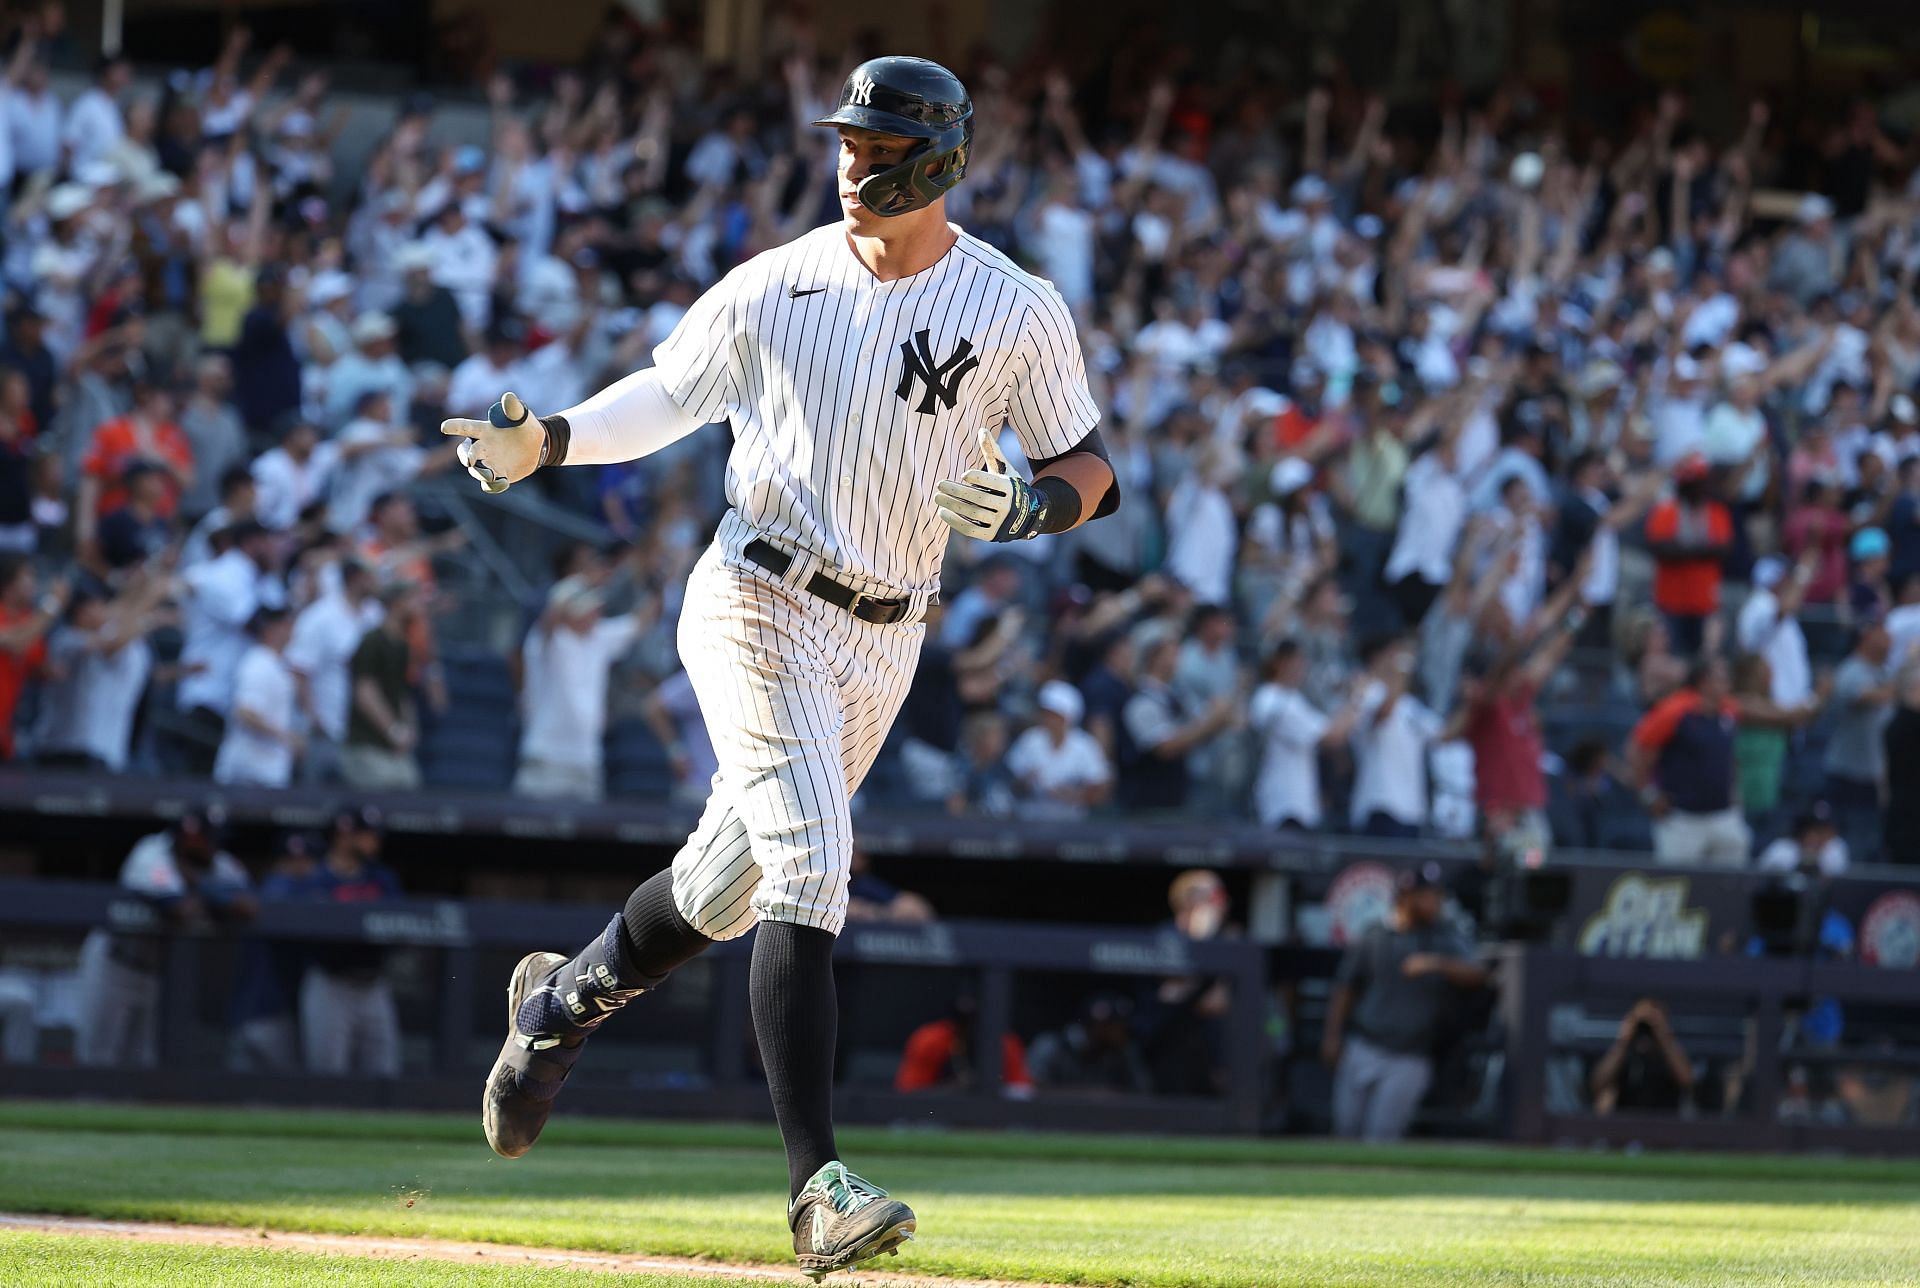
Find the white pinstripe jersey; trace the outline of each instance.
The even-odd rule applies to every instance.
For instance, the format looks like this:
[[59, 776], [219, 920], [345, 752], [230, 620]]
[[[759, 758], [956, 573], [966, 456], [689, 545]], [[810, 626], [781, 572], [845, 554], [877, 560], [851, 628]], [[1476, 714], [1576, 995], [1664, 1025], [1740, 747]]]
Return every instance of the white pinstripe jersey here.
[[697, 301], [654, 356], [667, 392], [687, 413], [706, 421], [729, 420], [735, 436], [727, 473], [727, 499], [747, 523], [779, 543], [817, 555], [835, 578], [873, 594], [933, 591], [950, 530], [935, 514], [935, 484], [983, 464], [976, 441], [977, 427], [1011, 425], [1029, 457], [1054, 457], [1072, 450], [1099, 420], [1070, 311], [1051, 284], [1025, 272], [999, 251], [965, 232], [937, 263], [912, 277], [879, 282], [854, 254], [842, 225], [834, 223], [739, 265]]

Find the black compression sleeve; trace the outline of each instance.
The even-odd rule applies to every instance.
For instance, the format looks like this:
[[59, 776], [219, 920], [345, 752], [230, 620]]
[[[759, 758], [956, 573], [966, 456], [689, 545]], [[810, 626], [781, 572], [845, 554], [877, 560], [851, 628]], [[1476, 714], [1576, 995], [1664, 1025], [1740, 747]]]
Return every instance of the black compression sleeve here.
[[[1083, 453], [1093, 455], [1113, 468], [1110, 456], [1098, 429], [1089, 431], [1069, 452], [1051, 458], [1030, 458], [1029, 463], [1035, 474], [1068, 455]], [[1120, 499], [1116, 470], [1115, 479], [1098, 502], [1088, 520], [1099, 519], [1115, 512], [1118, 508]], [[1050, 525], [1042, 528], [1050, 532], [1055, 530]]]
[[1072, 528], [1079, 522], [1082, 511], [1082, 500], [1078, 489], [1065, 479], [1057, 476], [1044, 476], [1034, 481], [1032, 488], [1044, 501], [1044, 508], [1037, 529], [1040, 533], [1058, 533]]

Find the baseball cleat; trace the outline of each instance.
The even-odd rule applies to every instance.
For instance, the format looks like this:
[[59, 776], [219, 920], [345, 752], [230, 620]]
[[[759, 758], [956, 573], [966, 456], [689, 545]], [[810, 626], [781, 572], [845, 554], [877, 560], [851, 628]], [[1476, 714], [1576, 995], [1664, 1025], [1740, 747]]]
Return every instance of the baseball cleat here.
[[483, 1098], [483, 1126], [490, 1146], [503, 1157], [518, 1158], [530, 1149], [546, 1122], [553, 1101], [572, 1068], [587, 1036], [631, 999], [662, 982], [663, 977], [643, 977], [626, 960], [620, 916], [615, 916], [602, 935], [571, 959], [552, 953], [531, 953], [520, 961], [511, 978], [508, 991], [509, 1028], [507, 1039], [486, 1083]]
[[523, 957], [512, 975], [508, 991], [509, 1034], [486, 1082], [483, 1098], [483, 1126], [489, 1146], [502, 1157], [519, 1158], [535, 1143], [550, 1113], [551, 1106], [578, 1055], [585, 1036], [521, 1032], [519, 1018], [529, 999], [542, 988], [551, 988], [558, 971], [569, 959], [557, 953], [537, 952]]
[[789, 1207], [789, 1222], [801, 1271], [817, 1282], [826, 1274], [890, 1253], [897, 1255], [899, 1246], [914, 1237], [916, 1217], [908, 1206], [850, 1172], [837, 1159], [820, 1167]]

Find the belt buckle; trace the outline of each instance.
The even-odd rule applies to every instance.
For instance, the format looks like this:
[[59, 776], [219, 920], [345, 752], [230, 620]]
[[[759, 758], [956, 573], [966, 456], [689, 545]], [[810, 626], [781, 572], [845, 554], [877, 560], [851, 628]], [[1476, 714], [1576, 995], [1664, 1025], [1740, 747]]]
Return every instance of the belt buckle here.
[[847, 611], [861, 620], [869, 620], [861, 616], [860, 610], [863, 603], [875, 602], [875, 597], [855, 590], [847, 607]]

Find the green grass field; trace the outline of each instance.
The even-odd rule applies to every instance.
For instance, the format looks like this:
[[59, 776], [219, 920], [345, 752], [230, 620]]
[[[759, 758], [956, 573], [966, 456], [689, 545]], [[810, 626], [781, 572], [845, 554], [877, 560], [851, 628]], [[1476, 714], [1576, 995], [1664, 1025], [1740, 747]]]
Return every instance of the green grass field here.
[[[1328, 1143], [847, 1131], [841, 1144], [851, 1163], [916, 1206], [922, 1237], [883, 1269], [908, 1273], [1111, 1286], [1240, 1285], [1860, 1285], [1920, 1285], [1920, 1164], [1809, 1158], [1602, 1155], [1464, 1147], [1352, 1148]], [[790, 1266], [777, 1141], [761, 1127], [558, 1121], [532, 1155], [512, 1164], [492, 1157], [467, 1118], [0, 1105], [0, 1211], [185, 1222], [290, 1231], [434, 1237]], [[0, 1284], [564, 1285], [617, 1282], [667, 1288], [714, 1279], [380, 1262], [294, 1252], [185, 1248], [0, 1232]]]

